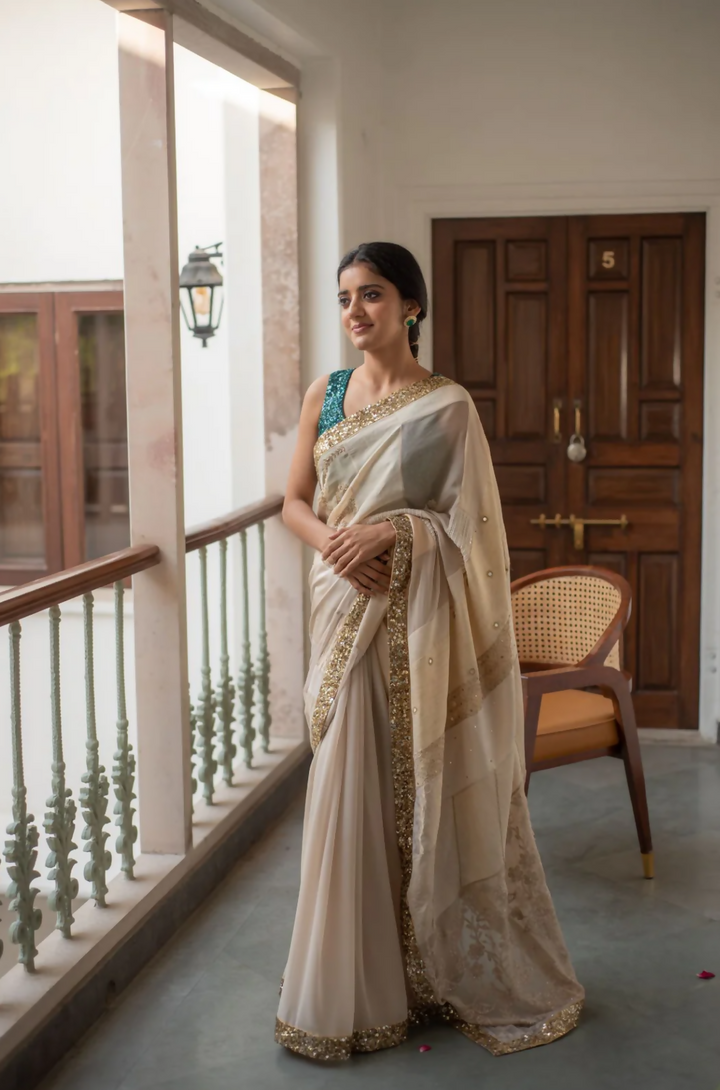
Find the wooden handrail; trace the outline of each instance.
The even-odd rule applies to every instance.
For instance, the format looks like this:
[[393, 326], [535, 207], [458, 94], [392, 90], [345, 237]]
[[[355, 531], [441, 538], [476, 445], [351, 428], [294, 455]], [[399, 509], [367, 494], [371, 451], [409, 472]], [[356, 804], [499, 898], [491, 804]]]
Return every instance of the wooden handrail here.
[[[55, 605], [106, 586], [156, 565], [160, 562], [160, 551], [157, 545], [131, 547], [16, 587], [0, 595], [0, 626], [32, 615]], [[283, 496], [273, 495], [190, 529], [186, 535], [186, 551], [190, 552], [228, 537], [280, 513], [283, 505]]]
[[228, 514], [193, 527], [186, 532], [186, 552], [190, 552], [224, 539], [278, 514], [282, 509], [284, 497], [280, 495], [272, 495], [236, 510]]
[[160, 560], [160, 549], [155, 545], [131, 547], [16, 587], [0, 595], [0, 625], [5, 625], [32, 615], [60, 603], [107, 586], [158, 564]]

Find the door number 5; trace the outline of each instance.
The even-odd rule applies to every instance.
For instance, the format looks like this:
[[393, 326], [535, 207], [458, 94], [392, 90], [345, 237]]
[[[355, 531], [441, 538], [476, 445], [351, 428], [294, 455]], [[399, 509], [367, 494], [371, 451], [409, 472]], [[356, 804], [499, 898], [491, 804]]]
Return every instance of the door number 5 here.
[[602, 257], [602, 266], [607, 269], [611, 269], [615, 267], [615, 255], [614, 251], [609, 250], [603, 252]]

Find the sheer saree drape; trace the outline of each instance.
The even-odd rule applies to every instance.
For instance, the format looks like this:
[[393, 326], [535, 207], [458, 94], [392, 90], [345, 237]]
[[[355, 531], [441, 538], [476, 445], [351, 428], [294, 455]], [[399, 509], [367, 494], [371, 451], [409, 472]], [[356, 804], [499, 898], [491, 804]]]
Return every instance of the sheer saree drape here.
[[367, 599], [316, 559], [311, 572], [311, 661], [304, 695], [314, 754], [307, 799], [298, 908], [278, 1014], [276, 1040], [308, 1056], [329, 1060], [401, 1042], [410, 1022], [437, 1013], [497, 1055], [553, 1041], [577, 1024], [583, 997], [559, 929], [530, 826], [524, 791], [522, 692], [511, 619], [507, 547], [490, 454], [473, 404], [464, 388], [435, 375], [345, 419], [320, 437], [315, 448], [318, 485], [315, 510], [333, 526], [391, 518], [397, 531], [389, 596]]

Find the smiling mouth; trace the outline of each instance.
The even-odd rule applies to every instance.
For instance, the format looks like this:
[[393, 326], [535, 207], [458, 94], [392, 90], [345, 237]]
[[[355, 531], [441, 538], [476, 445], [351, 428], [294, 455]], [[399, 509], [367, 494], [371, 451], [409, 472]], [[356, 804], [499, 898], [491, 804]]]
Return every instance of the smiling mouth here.
[[358, 333], [363, 331], [369, 328], [371, 328], [371, 324], [367, 323], [368, 324], [357, 324], [352, 327], [352, 332]]

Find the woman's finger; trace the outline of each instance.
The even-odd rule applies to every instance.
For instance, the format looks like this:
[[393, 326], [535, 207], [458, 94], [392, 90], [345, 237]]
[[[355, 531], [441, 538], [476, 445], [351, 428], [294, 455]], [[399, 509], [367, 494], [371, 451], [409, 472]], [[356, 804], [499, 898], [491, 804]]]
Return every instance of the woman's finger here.
[[322, 559], [327, 559], [329, 555], [347, 536], [348, 530], [350, 528], [341, 528], [331, 532], [329, 539], [321, 553]]
[[335, 567], [335, 573], [338, 575], [344, 575], [349, 574], [355, 570], [362, 561], [362, 558], [357, 555], [357, 548], [349, 547], [348, 551], [342, 555]]
[[334, 566], [336, 571], [339, 575], [338, 569], [338, 565], [343, 565], [346, 560], [352, 555], [354, 555], [355, 548], [350, 544], [343, 545], [330, 556], [330, 561]]
[[328, 560], [334, 563], [349, 550], [353, 548], [352, 543], [345, 540], [342, 540], [335, 543], [328, 553]]
[[390, 589], [390, 580], [381, 576], [377, 571], [367, 572], [367, 577], [376, 589], [383, 594], [387, 594]]

